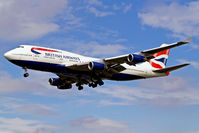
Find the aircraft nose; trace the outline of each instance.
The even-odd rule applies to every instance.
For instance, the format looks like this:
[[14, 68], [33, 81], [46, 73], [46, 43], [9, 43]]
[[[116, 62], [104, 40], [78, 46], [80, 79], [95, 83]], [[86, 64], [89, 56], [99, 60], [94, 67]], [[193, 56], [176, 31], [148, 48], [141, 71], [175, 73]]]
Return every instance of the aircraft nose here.
[[10, 60], [11, 58], [11, 52], [9, 51], [5, 53], [4, 56], [7, 60]]

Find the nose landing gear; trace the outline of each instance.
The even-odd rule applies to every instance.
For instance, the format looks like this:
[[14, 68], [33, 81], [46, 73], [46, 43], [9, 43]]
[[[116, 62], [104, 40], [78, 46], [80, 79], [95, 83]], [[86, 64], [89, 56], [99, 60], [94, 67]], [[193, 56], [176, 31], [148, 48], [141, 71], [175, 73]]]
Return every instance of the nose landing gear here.
[[28, 77], [29, 75], [29, 73], [24, 73], [24, 77]]
[[27, 73], [27, 68], [26, 67], [22, 68], [24, 69], [24, 77], [28, 77], [29, 75], [28, 71]]

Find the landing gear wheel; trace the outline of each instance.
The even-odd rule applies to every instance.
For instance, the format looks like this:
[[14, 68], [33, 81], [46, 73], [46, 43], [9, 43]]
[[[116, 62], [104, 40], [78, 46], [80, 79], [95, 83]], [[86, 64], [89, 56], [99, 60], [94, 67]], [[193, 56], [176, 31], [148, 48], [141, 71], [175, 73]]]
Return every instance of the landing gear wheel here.
[[78, 90], [83, 90], [83, 86], [78, 86]]
[[78, 88], [78, 90], [82, 90], [83, 89], [83, 85], [82, 87], [81, 83], [77, 83], [76, 85]]
[[24, 77], [28, 77], [30, 75], [28, 73], [24, 73]]
[[105, 84], [104, 83], [101, 79], [99, 82], [98, 80], [98, 84], [101, 86]]
[[89, 83], [88, 86], [91, 87], [92, 85], [92, 83]]
[[97, 87], [97, 83], [93, 83], [92, 86], [93, 88]]

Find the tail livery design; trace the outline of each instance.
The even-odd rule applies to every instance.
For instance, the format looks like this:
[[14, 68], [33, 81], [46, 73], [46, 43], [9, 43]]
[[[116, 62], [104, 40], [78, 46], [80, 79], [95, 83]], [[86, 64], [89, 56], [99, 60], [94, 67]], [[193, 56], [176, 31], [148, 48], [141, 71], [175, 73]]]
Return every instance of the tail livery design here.
[[[168, 58], [170, 50], [171, 49], [168, 49], [163, 51], [153, 54], [154, 57], [156, 57], [150, 60], [149, 61], [149, 62], [153, 68], [158, 69], [162, 69], [166, 67], [166, 65]], [[164, 45], [160, 45], [163, 46], [168, 46], [166, 44], [162, 44]]]

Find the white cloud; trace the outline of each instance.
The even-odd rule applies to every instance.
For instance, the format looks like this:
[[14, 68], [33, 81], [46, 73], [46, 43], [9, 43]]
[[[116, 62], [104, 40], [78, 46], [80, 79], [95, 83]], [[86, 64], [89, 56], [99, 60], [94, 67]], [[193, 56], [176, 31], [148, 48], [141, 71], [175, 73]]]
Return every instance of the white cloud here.
[[127, 50], [125, 49], [127, 48], [119, 44], [110, 44], [102, 45], [96, 42], [90, 42], [90, 43], [79, 46], [78, 46], [76, 51], [79, 53], [81, 53], [85, 55], [92, 56], [98, 56], [102, 57], [107, 56], [112, 56], [116, 55], [121, 54], [123, 50]]
[[115, 30], [112, 30], [107, 28], [101, 27], [97, 27], [96, 31], [95, 32], [89, 31], [85, 31], [85, 33], [89, 35], [91, 37], [96, 40], [96, 39], [99, 40], [105, 40], [109, 42], [111, 42], [109, 41], [115, 42], [119, 39], [120, 39], [122, 38], [118, 38], [119, 34], [119, 32]]
[[160, 5], [158, 4], [152, 7], [147, 8], [145, 11], [138, 13], [138, 16], [141, 20], [144, 25], [147, 25], [158, 28], [164, 28], [169, 30], [173, 32], [175, 36], [194, 36], [198, 37], [199, 33], [199, 13], [198, 15], [199, 9], [199, 1], [195, 1], [187, 3], [184, 5], [178, 4], [178, 3], [162, 4]]
[[82, 20], [84, 19], [78, 16], [74, 15], [76, 11], [77, 12], [81, 12], [80, 11], [79, 7], [73, 6], [70, 2], [72, 1], [70, 1], [66, 8], [64, 8], [64, 10], [60, 13], [62, 14], [58, 16], [60, 17], [56, 17], [57, 20], [61, 22], [60, 25], [61, 29], [59, 29], [65, 32], [72, 30], [77, 29], [79, 30], [80, 28], [85, 26], [84, 22]]
[[48, 105], [38, 104], [18, 104], [15, 108], [17, 111], [23, 114], [31, 114], [35, 116], [46, 116], [50, 117], [48, 116], [53, 116], [57, 115], [55, 112], [54, 108], [50, 107], [49, 105], [47, 106]]
[[[140, 83], [142, 84], [137, 87], [129, 86], [109, 85], [108, 87], [94, 90], [96, 91], [96, 92], [107, 95], [106, 99], [98, 102], [102, 105], [125, 105], [140, 104], [144, 104], [162, 106], [181, 106], [186, 105], [199, 104], [199, 99], [197, 95], [199, 93], [198, 86], [199, 85], [191, 85], [191, 87], [189, 81], [190, 80], [177, 77], [164, 77], [166, 78], [155, 79], [151, 79], [143, 81]], [[107, 100], [108, 104], [105, 102]], [[114, 101], [111, 100], [114, 98]]]
[[0, 95], [15, 94], [26, 93], [43, 96], [53, 96], [51, 97], [57, 96], [62, 97], [66, 97], [71, 95], [71, 93], [74, 93], [74, 88], [66, 93], [64, 92], [68, 90], [62, 91], [64, 90], [58, 90], [55, 86], [51, 86], [48, 82], [48, 79], [52, 77], [58, 77], [55, 75], [51, 75], [53, 74], [49, 73], [38, 71], [32, 71], [30, 70], [28, 71], [30, 75], [28, 78], [24, 78], [22, 74], [21, 73], [21, 78], [15, 78], [6, 73], [4, 73], [0, 72], [0, 88], [3, 88], [1, 89], [0, 90]]
[[101, 1], [97, 0], [90, 0], [85, 2], [88, 2], [88, 4], [93, 5], [99, 6], [103, 6], [103, 3]]
[[132, 8], [132, 4], [128, 4], [127, 6], [126, 4], [123, 10], [124, 13], [126, 13]]
[[31, 87], [30, 86], [26, 84], [23, 83], [25, 83], [25, 79], [15, 79], [10, 76], [11, 75], [1, 73], [0, 80], [0, 88], [3, 88], [1, 89], [0, 90], [0, 94], [6, 94], [8, 93], [19, 92], [27, 90], [25, 89], [29, 90], [27, 89]]
[[152, 79], [150, 79], [142, 81], [141, 82], [140, 84], [145, 87], [152, 88], [159, 88], [161, 84], [161, 89], [165, 91], [166, 92], [172, 91], [170, 92], [178, 91], [184, 89], [181, 87], [188, 87], [187, 84], [188, 86], [188, 82], [191, 80], [187, 79], [185, 80], [184, 78], [178, 77], [174, 77], [170, 76], [169, 78], [167, 77]]
[[85, 1], [86, 5], [86, 7], [87, 11], [93, 14], [97, 17], [103, 17], [107, 16], [114, 15], [114, 12], [110, 11], [111, 10], [107, 11], [108, 8], [109, 10], [109, 6], [106, 5], [101, 2], [102, 1], [96, 0], [88, 0], [90, 1]]
[[26, 40], [38, 38], [51, 32], [57, 31], [59, 29], [59, 25], [53, 22], [53, 17], [54, 17], [66, 6], [67, 2], [66, 0], [59, 0], [55, 1], [51, 0], [41, 0], [43, 1], [37, 0], [33, 1], [21, 0], [0, 0], [0, 17], [1, 15], [0, 24], [0, 38], [2, 38], [8, 40], [17, 40], [21, 39]]
[[37, 116], [53, 116], [57, 115], [55, 111], [55, 109], [51, 104], [50, 106], [44, 105], [40, 103], [32, 103], [26, 99], [22, 99], [10, 97], [6, 97], [2, 96], [1, 99], [0, 103], [1, 105], [0, 109], [0, 113], [5, 114], [10, 114], [14, 113], [27, 114]]
[[199, 45], [197, 44], [192, 44], [194, 43], [190, 44], [190, 47], [193, 49], [199, 49]]
[[119, 101], [118, 103], [118, 101], [104, 100], [100, 100], [99, 103], [99, 105], [106, 106], [119, 105], [129, 105], [133, 104], [128, 102], [130, 101], [125, 100], [123, 101]]
[[130, 4], [128, 4], [124, 2], [122, 2], [117, 5], [118, 4], [113, 4], [113, 6], [107, 5], [102, 2], [103, 1], [95, 0], [88, 0], [90, 1], [86, 1], [84, 2], [88, 4], [87, 5], [86, 7], [90, 13], [94, 14], [97, 17], [103, 17], [117, 14], [113, 11], [120, 11], [124, 13], [126, 13], [131, 10], [132, 6], [131, 2]]
[[92, 13], [97, 17], [103, 17], [107, 16], [114, 15], [114, 13], [109, 11], [101, 11], [94, 7], [88, 7], [89, 12]]
[[130, 126], [126, 123], [121, 122], [105, 118], [98, 118], [91, 116], [86, 116], [88, 117], [84, 117], [73, 120], [71, 120], [70, 125], [74, 127], [81, 128], [91, 129], [103, 131], [118, 131], [116, 132], [127, 130], [129, 127]]
[[184, 59], [180, 59], [179, 61], [178, 59], [178, 62], [185, 63], [190, 63], [192, 67], [193, 66], [195, 69], [199, 70], [199, 62], [195, 61], [189, 61]]
[[112, 6], [114, 10], [122, 10], [124, 14], [125, 13], [126, 13], [132, 9], [132, 4], [131, 3], [129, 4], [123, 2], [119, 5], [114, 4], [113, 6]]
[[17, 132], [24, 133], [52, 133], [54, 128], [56, 128], [55, 126], [47, 125], [48, 124], [43, 124], [42, 122], [34, 120], [26, 120], [19, 118], [15, 117], [17, 118], [10, 118], [0, 117], [0, 132], [5, 133], [19, 133]]

